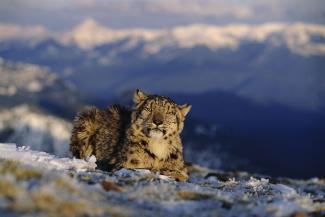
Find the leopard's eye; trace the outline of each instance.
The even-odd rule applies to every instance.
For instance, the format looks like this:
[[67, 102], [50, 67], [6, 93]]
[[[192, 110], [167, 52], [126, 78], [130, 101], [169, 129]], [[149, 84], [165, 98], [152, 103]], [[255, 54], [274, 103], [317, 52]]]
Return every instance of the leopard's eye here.
[[169, 115], [174, 115], [175, 113], [171, 105], [167, 105], [167, 107], [166, 114]]
[[169, 110], [165, 113], [168, 115], [175, 115], [175, 112], [173, 110]]

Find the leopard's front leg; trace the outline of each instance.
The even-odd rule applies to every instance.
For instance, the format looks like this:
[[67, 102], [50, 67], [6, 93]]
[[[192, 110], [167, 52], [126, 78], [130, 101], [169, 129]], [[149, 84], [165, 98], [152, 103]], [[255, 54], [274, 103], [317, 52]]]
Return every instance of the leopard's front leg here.
[[187, 181], [188, 179], [188, 174], [187, 169], [184, 163], [183, 157], [181, 152], [177, 152], [170, 155], [170, 158], [165, 161], [160, 169], [160, 173], [171, 177], [178, 181]]
[[126, 156], [124, 160], [122, 165], [124, 168], [133, 169], [150, 169], [152, 168], [153, 160], [149, 157], [148, 157], [146, 153], [140, 149], [131, 149], [127, 151]]

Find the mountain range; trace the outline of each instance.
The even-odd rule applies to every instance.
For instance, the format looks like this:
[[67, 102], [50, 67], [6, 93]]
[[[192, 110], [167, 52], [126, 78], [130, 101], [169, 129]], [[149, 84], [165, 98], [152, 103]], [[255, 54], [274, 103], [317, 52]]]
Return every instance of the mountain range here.
[[52, 32], [39, 26], [29, 28], [15, 25], [1, 25], [0, 38], [0, 56], [9, 60], [32, 63], [48, 67], [76, 85], [80, 89], [105, 99], [118, 95], [125, 91], [140, 87], [151, 92], [166, 93], [200, 93], [215, 90], [225, 91], [249, 98], [263, 104], [276, 103], [311, 110], [317, 110], [324, 106], [325, 84], [325, 77], [321, 71], [325, 66], [325, 26], [305, 23], [288, 24], [284, 23], [269, 23], [257, 25], [236, 24], [224, 26], [203, 25], [199, 24], [165, 29], [113, 29], [100, 25], [92, 19], [88, 19], [71, 30], [63, 32]]

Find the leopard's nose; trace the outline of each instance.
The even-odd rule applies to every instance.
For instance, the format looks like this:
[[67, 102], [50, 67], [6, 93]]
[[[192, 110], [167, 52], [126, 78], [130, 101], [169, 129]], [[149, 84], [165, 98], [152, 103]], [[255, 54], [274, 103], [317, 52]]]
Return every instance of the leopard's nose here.
[[154, 118], [153, 123], [158, 126], [162, 124], [164, 122], [161, 120], [155, 119]]
[[157, 126], [164, 124], [163, 123], [163, 119], [162, 115], [158, 114], [155, 114], [153, 117], [153, 123]]

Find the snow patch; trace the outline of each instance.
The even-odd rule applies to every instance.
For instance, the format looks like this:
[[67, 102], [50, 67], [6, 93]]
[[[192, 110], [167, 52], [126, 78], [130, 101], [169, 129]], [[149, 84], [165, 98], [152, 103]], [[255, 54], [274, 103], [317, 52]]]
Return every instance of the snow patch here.
[[253, 177], [250, 177], [249, 181], [247, 182], [246, 186], [253, 188], [254, 191], [259, 191], [263, 190], [264, 187], [268, 185], [269, 181], [268, 179], [261, 178], [263, 179], [259, 180]]
[[272, 185], [272, 188], [275, 190], [280, 192], [284, 197], [289, 198], [296, 196], [297, 194], [296, 190], [288, 186], [281, 184], [275, 184], [277, 185]]
[[83, 160], [72, 158], [74, 159], [68, 158], [59, 158], [53, 155], [48, 154], [48, 153], [30, 150], [29, 148], [24, 146], [22, 147], [18, 147], [14, 144], [4, 144], [0, 143], [0, 158], [4, 159], [17, 161], [24, 164], [44, 169], [65, 170], [69, 170], [73, 169], [77, 171], [95, 170], [96, 166], [96, 162], [94, 157], [90, 158], [90, 161], [87, 162]]

